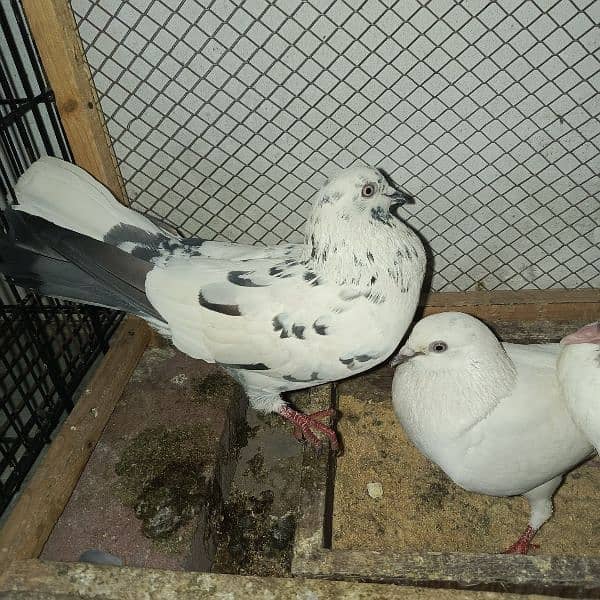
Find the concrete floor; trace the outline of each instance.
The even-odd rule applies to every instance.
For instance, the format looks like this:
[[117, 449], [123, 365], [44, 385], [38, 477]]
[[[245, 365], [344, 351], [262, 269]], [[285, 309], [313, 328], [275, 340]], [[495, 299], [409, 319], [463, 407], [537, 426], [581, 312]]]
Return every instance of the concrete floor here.
[[190, 358], [165, 345], [147, 349], [124, 391], [65, 509], [46, 544], [41, 557], [48, 560], [75, 561], [87, 550], [98, 550], [118, 557], [125, 565], [174, 569], [209, 569], [215, 549], [214, 524], [221, 512], [223, 497], [227, 496], [235, 462], [235, 442], [245, 405], [242, 391], [236, 383], [214, 366]]

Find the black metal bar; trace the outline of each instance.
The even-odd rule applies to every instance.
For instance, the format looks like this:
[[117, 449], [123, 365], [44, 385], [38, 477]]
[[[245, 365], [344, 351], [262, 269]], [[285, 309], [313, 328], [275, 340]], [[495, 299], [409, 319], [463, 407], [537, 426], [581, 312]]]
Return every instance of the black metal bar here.
[[[27, 28], [20, 4], [17, 0], [12, 0], [11, 4], [22, 42], [26, 50], [29, 65], [36, 79], [39, 89], [43, 91], [47, 89], [34, 49]], [[39, 131], [39, 134], [47, 154], [51, 154], [53, 150], [49, 135], [44, 125], [41, 113], [38, 106], [33, 106], [32, 113]], [[31, 87], [25, 70], [22, 75], [22, 79], [26, 80], [28, 85]], [[53, 96], [52, 91], [47, 91]], [[47, 98], [46, 102], [50, 101]]]
[[[39, 297], [36, 293], [16, 287], [7, 281], [0, 289], [0, 511], [4, 510], [19, 487], [65, 411], [73, 407], [74, 397], [84, 377], [99, 355], [108, 349], [109, 339], [123, 315], [103, 308], [82, 306], [52, 298]], [[48, 155], [57, 155], [69, 160], [72, 156], [62, 129], [53, 95], [48, 85], [27, 27], [19, 0], [1, 0], [0, 5], [0, 157], [0, 201], [15, 201], [14, 186], [17, 179], [42, 150]], [[6, 229], [6, 222], [0, 212], [0, 228]]]
[[45, 330], [44, 323], [39, 317], [35, 319], [25, 319], [24, 322], [31, 336], [31, 341], [37, 350], [45, 365], [49, 375], [60, 398], [65, 408], [69, 411], [74, 407], [72, 398], [69, 397], [63, 378], [61, 375], [61, 370], [50, 350], [50, 340]]
[[[6, 45], [9, 50], [11, 60], [13, 61], [26, 94], [33, 97], [33, 91], [26, 76], [24, 65], [10, 27], [8, 19], [3, 5], [0, 2], [0, 28], [4, 36]], [[16, 126], [19, 133], [20, 140], [27, 154], [28, 162], [31, 163], [39, 156], [39, 152], [35, 144], [35, 141], [31, 140], [24, 120], [16, 121]], [[10, 72], [6, 70], [3, 75], [3, 86], [5, 90], [5, 94], [10, 94], [15, 95], [15, 88], [13, 79]]]
[[[28, 100], [19, 101], [20, 103], [17, 108], [5, 116], [0, 118], [0, 127], [8, 127], [14, 123], [28, 112], [35, 108], [37, 104], [44, 103], [54, 100], [54, 93], [50, 90], [45, 90], [45, 91]], [[50, 140], [46, 137], [48, 142], [48, 146], [50, 149]]]
[[[83, 307], [81, 305], [64, 303], [58, 306], [53, 306], [35, 305], [31, 306], [9, 305], [2, 305], [0, 302], [0, 313], [12, 313], [16, 312], [21, 313], [35, 313], [39, 314], [56, 313], [57, 311], [61, 314], [76, 314], [81, 315]], [[89, 308], [90, 312], [95, 315], [94, 311], [105, 311], [108, 309], [98, 308]]]

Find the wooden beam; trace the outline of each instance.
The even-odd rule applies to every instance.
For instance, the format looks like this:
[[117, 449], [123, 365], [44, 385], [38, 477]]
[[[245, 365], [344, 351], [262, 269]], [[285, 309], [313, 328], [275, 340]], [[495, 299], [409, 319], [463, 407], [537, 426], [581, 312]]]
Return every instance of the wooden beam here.
[[[332, 521], [332, 513], [333, 487], [335, 479], [335, 458], [328, 445], [328, 451], [320, 453], [316, 452], [312, 446], [305, 444], [303, 452], [297, 515], [292, 561], [292, 573], [302, 569], [302, 564], [331, 543], [330, 525]], [[335, 407], [335, 387], [331, 384], [324, 385], [295, 392], [293, 396], [294, 401], [306, 414]]]
[[295, 576], [316, 578], [321, 577], [379, 583], [393, 583], [407, 585], [425, 585], [429, 587], [449, 587], [472, 590], [484, 590], [555, 595], [561, 597], [600, 598], [600, 557], [546, 556], [531, 556], [496, 554], [441, 553], [429, 552], [405, 554], [364, 550], [352, 550], [322, 550], [303, 562], [304, 572], [296, 571]]
[[[30, 560], [14, 563], [0, 578], [0, 596], [13, 599], [84, 600], [136, 600], [140, 598], [159, 598], [163, 600], [191, 600], [213, 598], [228, 598], [232, 600], [271, 600], [275, 598], [313, 598], [321, 600], [332, 600], [342, 598], [361, 600], [525, 600], [523, 596], [501, 593], [489, 593], [444, 589], [432, 589], [337, 581], [247, 576], [192, 572], [180, 572], [124, 567], [99, 566], [82, 563], [58, 563]], [[542, 596], [535, 596], [539, 600], [543, 600]]]
[[457, 311], [467, 313], [481, 319], [491, 326], [503, 340], [524, 343], [556, 341], [569, 333], [586, 324], [600, 319], [600, 289], [578, 289], [576, 290], [541, 290], [431, 293], [422, 304], [417, 312], [417, 318], [445, 311]]
[[429, 307], [454, 306], [463, 306], [533, 304], [535, 305], [548, 304], [600, 303], [600, 289], [561, 289], [539, 290], [522, 290], [516, 291], [508, 290], [453, 292], [433, 292], [428, 294], [423, 304]]
[[12, 560], [37, 557], [65, 506], [121, 394], [150, 339], [149, 329], [145, 322], [133, 317], [127, 317], [112, 337], [110, 348], [75, 407], [63, 424], [42, 462], [26, 485], [0, 533], [0, 567]]
[[125, 191], [108, 138], [103, 115], [84, 54], [69, 0], [23, 0], [23, 8], [48, 79], [55, 96], [60, 117], [76, 163], [108, 187], [121, 202], [127, 204]]

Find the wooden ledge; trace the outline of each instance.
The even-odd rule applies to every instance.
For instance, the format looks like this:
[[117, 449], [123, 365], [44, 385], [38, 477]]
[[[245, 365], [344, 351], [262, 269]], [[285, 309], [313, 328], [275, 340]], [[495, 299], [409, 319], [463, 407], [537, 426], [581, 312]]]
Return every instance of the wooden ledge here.
[[428, 294], [425, 299], [424, 306], [429, 307], [498, 305], [530, 304], [600, 303], [600, 289], [581, 289], [521, 290], [517, 291], [507, 290], [485, 291], [449, 292], [436, 292]]
[[[278, 578], [191, 572], [179, 572], [123, 567], [98, 566], [82, 563], [58, 563], [29, 560], [13, 563], [7, 572], [0, 576], [0, 596], [13, 599], [24, 599], [38, 598], [62, 600], [70, 599], [87, 600], [136, 600], [142, 598], [160, 598], [164, 600], [187, 600], [207, 598], [228, 598], [232, 600], [265, 600], [297, 598], [368, 600], [525, 600], [524, 596], [502, 593], [490, 593], [443, 589], [433, 589], [351, 582], [293, 578]], [[542, 600], [542, 596], [528, 596], [531, 600], [536, 599]]]
[[468, 313], [488, 323], [504, 341], [528, 343], [534, 342], [557, 341], [567, 334], [586, 324], [600, 319], [600, 289], [579, 289], [575, 290], [540, 290], [431, 293], [424, 301], [417, 312], [417, 318], [445, 311], [455, 311]]

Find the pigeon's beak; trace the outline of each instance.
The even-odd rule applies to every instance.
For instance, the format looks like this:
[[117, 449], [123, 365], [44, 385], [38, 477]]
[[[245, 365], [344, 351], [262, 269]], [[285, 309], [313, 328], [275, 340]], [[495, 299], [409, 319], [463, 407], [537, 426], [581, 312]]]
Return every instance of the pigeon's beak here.
[[415, 356], [422, 355], [422, 352], [417, 352], [408, 346], [403, 346], [399, 351], [392, 359], [390, 362], [390, 367], [395, 367], [406, 362]]
[[377, 169], [385, 180], [387, 187], [385, 194], [391, 201], [389, 210], [394, 215], [397, 208], [406, 204], [413, 203], [415, 202], [414, 198], [399, 187], [385, 170], [381, 168]]
[[389, 192], [384, 195], [391, 199], [390, 210], [393, 208], [397, 208], [406, 204], [412, 204], [415, 202], [414, 198], [402, 190], [398, 188], [388, 188]]
[[398, 213], [398, 208], [406, 204], [414, 203], [414, 198], [402, 190], [396, 187], [388, 187], [388, 192], [384, 195], [391, 199], [390, 205], [388, 209], [391, 215], [398, 219], [402, 219], [401, 218]]

